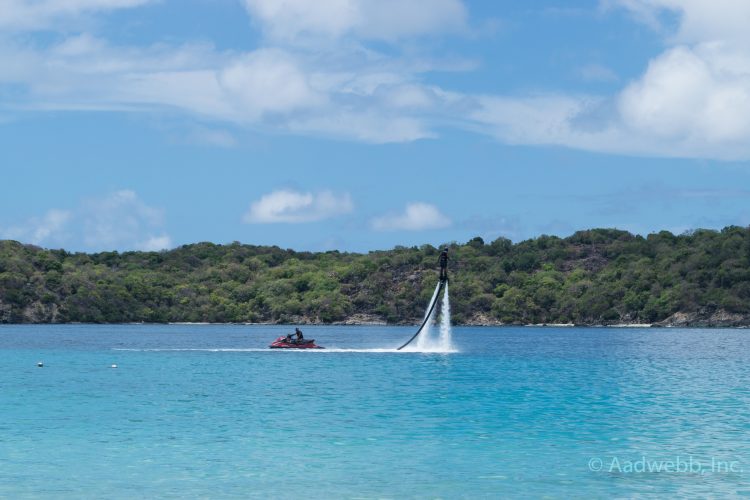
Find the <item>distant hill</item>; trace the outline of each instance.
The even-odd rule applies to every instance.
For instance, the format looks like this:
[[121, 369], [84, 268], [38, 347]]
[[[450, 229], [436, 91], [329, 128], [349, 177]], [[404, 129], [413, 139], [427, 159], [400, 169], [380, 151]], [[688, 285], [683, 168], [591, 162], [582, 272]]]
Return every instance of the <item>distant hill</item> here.
[[[311, 253], [235, 243], [227, 245], [197, 243], [162, 252], [107, 252], [88, 254], [45, 249], [12, 241], [0, 241], [0, 323], [147, 322], [412, 323], [420, 320], [437, 280], [437, 249], [430, 245], [359, 254], [337, 252]], [[698, 230], [677, 236], [665, 231], [643, 237], [613, 229], [595, 229], [578, 232], [567, 238], [544, 236], [514, 244], [503, 237], [487, 244], [478, 237], [464, 244], [450, 244], [450, 294], [455, 324], [520, 324], [565, 323], [592, 325], [655, 323], [684, 326], [750, 326], [750, 228], [730, 227], [720, 231]]]

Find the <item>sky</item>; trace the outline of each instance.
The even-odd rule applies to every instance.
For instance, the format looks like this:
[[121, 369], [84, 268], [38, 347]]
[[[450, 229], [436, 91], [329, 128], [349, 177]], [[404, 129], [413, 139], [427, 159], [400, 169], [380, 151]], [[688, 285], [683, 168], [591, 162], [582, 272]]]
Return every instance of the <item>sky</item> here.
[[745, 0], [483, 0], [0, 0], [0, 238], [73, 251], [159, 250], [202, 241], [272, 245], [299, 250], [368, 251], [395, 247], [503, 237], [518, 241], [545, 234], [565, 237], [582, 228], [613, 227], [641, 234], [750, 224], [750, 29], [750, 3]]

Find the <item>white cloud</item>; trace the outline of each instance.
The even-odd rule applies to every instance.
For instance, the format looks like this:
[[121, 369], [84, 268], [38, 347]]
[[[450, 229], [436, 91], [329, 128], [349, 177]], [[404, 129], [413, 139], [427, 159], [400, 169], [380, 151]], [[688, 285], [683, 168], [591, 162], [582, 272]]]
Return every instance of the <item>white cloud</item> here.
[[2, 234], [2, 238], [17, 240], [26, 243], [30, 243], [38, 245], [50, 241], [59, 243], [64, 240], [65, 230], [71, 218], [71, 211], [56, 209], [50, 209], [43, 217], [33, 217], [26, 221], [21, 225], [7, 228]]
[[511, 98], [491, 96], [483, 96], [476, 99], [476, 107], [468, 114], [469, 118], [479, 124], [477, 131], [488, 133], [506, 142], [513, 144], [550, 144], [567, 145], [575, 140], [575, 132], [572, 128], [572, 121], [591, 105], [585, 98], [561, 96], [540, 96], [520, 98]]
[[154, 208], [143, 202], [132, 190], [121, 190], [99, 197], [85, 200], [73, 209], [51, 209], [43, 217], [32, 217], [22, 225], [11, 227], [1, 232], [2, 237], [47, 246], [71, 246], [75, 249], [84, 249], [93, 251], [138, 249], [145, 250], [158, 250], [171, 247], [171, 239], [162, 229], [164, 222], [164, 214], [162, 210]]
[[437, 207], [431, 204], [419, 202], [406, 204], [404, 212], [400, 213], [394, 213], [376, 217], [371, 220], [371, 227], [378, 231], [416, 231], [449, 227], [453, 223], [448, 217], [441, 213]]
[[228, 99], [233, 102], [245, 119], [252, 121], [265, 113], [286, 113], [301, 109], [313, 107], [325, 98], [317, 93], [308, 82], [309, 77], [289, 53], [279, 50], [261, 49], [236, 60], [221, 70], [218, 76], [219, 82]]
[[628, 86], [620, 96], [618, 104], [620, 112], [627, 126], [644, 134], [652, 134], [662, 139], [698, 146], [702, 145], [705, 149], [725, 147], [734, 152], [748, 151], [747, 143], [750, 138], [750, 54], [732, 52], [721, 43], [701, 44], [695, 48], [679, 47], [669, 50], [651, 62], [648, 69], [641, 79]]
[[[745, 129], [745, 116], [724, 117], [716, 123], [716, 129], [707, 130], [705, 125], [694, 121], [714, 116], [710, 107], [686, 109], [668, 108], [661, 117], [626, 92], [613, 100], [589, 97], [555, 96], [510, 99], [487, 96], [477, 99], [477, 107], [466, 115], [472, 120], [467, 126], [478, 132], [489, 134], [508, 144], [529, 145], [553, 145], [598, 152], [665, 157], [710, 158], [733, 160], [750, 158], [750, 143], [738, 135]], [[644, 95], [654, 94], [653, 89], [644, 90]], [[736, 105], [745, 107], [741, 100], [736, 100]], [[685, 121], [678, 121], [681, 114]]]
[[262, 196], [259, 200], [252, 203], [250, 208], [243, 218], [244, 223], [294, 223], [313, 222], [349, 213], [354, 209], [350, 194], [346, 193], [338, 195], [328, 191], [322, 191], [317, 193], [288, 190], [278, 190]]
[[367, 39], [394, 41], [399, 39], [435, 33], [458, 32], [465, 30], [468, 16], [461, 0], [245, 0], [245, 4], [252, 17], [261, 22], [264, 30], [272, 39], [288, 41], [312, 37], [337, 38], [350, 35]]
[[658, 20], [661, 13], [670, 12], [678, 14], [679, 24], [671, 40], [676, 46], [669, 48], [650, 62], [646, 71], [640, 78], [627, 86], [617, 98], [617, 109], [626, 135], [657, 138], [663, 146], [663, 153], [672, 156], [691, 156], [736, 159], [748, 159], [750, 155], [750, 34], [746, 24], [750, 16], [750, 2], [743, 0], [718, 0], [710, 3], [700, 0], [620, 0], [618, 4], [648, 19]]

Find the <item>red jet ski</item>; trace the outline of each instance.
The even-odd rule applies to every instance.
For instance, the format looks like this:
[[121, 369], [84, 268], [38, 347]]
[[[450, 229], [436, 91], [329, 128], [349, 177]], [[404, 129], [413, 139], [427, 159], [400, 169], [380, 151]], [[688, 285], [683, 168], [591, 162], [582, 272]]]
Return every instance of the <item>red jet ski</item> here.
[[278, 338], [268, 346], [269, 348], [276, 349], [323, 349], [323, 347], [316, 345], [314, 339], [306, 339], [298, 340], [283, 336]]

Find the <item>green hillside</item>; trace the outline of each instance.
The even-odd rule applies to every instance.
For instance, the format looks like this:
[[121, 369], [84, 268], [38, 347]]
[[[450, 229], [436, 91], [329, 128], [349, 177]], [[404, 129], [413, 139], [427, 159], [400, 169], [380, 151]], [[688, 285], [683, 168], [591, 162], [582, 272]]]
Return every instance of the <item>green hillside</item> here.
[[[0, 323], [60, 322], [250, 322], [317, 323], [382, 321], [390, 323], [414, 323], [420, 318], [437, 281], [437, 249], [430, 245], [359, 254], [338, 252], [312, 253], [235, 243], [227, 245], [199, 243], [163, 252], [107, 252], [88, 254], [44, 249], [11, 241], [0, 241]], [[677, 236], [665, 231], [644, 237], [613, 229], [582, 230], [567, 238], [544, 236], [514, 244], [502, 237], [488, 244], [477, 237], [464, 244], [450, 243], [450, 290], [454, 324], [510, 324], [549, 323], [601, 324], [661, 322], [690, 325], [750, 325], [750, 228], [728, 227], [721, 231], [699, 230]]]

